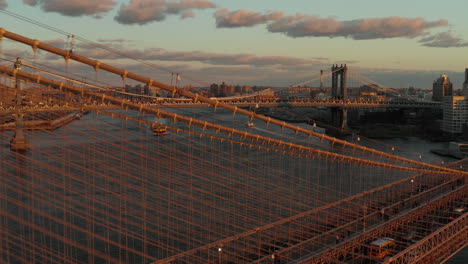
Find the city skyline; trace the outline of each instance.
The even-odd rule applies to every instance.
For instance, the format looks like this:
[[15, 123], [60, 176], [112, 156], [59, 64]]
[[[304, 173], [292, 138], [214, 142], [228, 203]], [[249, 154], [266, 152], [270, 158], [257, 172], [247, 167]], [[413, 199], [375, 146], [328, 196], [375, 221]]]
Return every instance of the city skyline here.
[[[430, 89], [434, 80], [441, 74], [448, 74], [454, 85], [454, 89], [460, 89], [464, 80], [464, 71], [468, 57], [468, 19], [464, 13], [462, 0], [451, 1], [451, 6], [443, 5], [444, 13], [437, 1], [397, 1], [378, 3], [369, 0], [353, 1], [337, 1], [327, 3], [298, 0], [293, 2], [275, 1], [215, 1], [115, 0], [102, 0], [98, 4], [90, 0], [65, 1], [49, 0], [26, 0], [20, 1], [0, 0], [0, 8], [131, 55], [136, 58], [191, 76], [204, 83], [223, 82], [236, 84], [286, 86], [298, 83], [317, 75], [320, 69], [328, 70], [332, 64], [347, 64], [356, 71], [388, 87], [406, 87], [411, 86]], [[77, 40], [75, 48], [77, 53], [146, 74], [150, 74], [167, 82], [171, 78], [169, 73], [145, 66]], [[15, 18], [1, 12], [2, 27], [13, 32], [63, 47], [67, 37]], [[4, 55], [20, 55], [31, 58], [30, 48], [3, 40]], [[63, 60], [50, 56], [39, 56], [38, 60], [54, 64], [63, 64]], [[190, 84], [189, 80], [182, 78], [183, 83]]]

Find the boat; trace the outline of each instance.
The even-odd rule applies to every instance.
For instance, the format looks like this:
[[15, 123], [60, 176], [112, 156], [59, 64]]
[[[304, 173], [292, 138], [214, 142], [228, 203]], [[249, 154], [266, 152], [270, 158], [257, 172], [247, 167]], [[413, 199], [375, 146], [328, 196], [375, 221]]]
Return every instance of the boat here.
[[166, 127], [160, 124], [155, 122], [152, 126], [153, 135], [158, 136], [165, 135], [167, 134], [167, 130]]

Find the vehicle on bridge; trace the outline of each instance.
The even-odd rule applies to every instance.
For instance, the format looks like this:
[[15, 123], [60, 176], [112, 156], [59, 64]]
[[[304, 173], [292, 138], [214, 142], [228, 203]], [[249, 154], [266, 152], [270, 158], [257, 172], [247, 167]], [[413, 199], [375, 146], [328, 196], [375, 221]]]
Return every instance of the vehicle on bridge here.
[[453, 208], [449, 214], [449, 219], [452, 220], [456, 218], [457, 218], [462, 215], [466, 212], [466, 208], [463, 206], [459, 206], [461, 207], [457, 207]]
[[391, 249], [396, 246], [395, 245], [395, 240], [392, 238], [386, 237], [382, 237], [369, 243], [370, 246], [368, 251], [368, 255], [379, 259], [383, 259], [390, 254], [390, 249]]

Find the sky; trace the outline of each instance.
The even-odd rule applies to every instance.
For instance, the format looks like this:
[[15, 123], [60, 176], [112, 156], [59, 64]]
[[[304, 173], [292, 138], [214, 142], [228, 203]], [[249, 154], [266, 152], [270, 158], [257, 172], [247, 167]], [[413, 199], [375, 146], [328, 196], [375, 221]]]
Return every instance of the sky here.
[[[98, 0], [0, 0], [0, 9], [10, 13], [0, 12], [0, 26], [9, 31], [64, 48], [67, 36], [14, 17], [12, 13], [77, 36], [74, 52], [166, 82], [176, 73], [180, 73], [183, 83], [196, 86], [223, 82], [234, 84], [284, 86], [293, 85], [316, 77], [321, 69], [328, 71], [333, 64], [347, 64], [348, 68], [386, 87], [405, 87], [432, 88], [432, 82], [442, 74], [448, 74], [456, 89], [461, 88], [468, 63], [468, 2], [461, 0], [436, 1], [432, 0], [394, 0], [390, 1], [360, 0], [313, 1], [307, 0]], [[5, 57], [20, 55], [26, 59], [32, 58], [31, 49], [20, 44], [2, 40], [2, 49]], [[103, 49], [99, 49], [83, 40], [95, 42], [156, 66], [152, 67]], [[64, 60], [44, 53], [33, 58], [40, 62], [59, 66]], [[75, 65], [69, 69], [83, 75], [83, 66]]]

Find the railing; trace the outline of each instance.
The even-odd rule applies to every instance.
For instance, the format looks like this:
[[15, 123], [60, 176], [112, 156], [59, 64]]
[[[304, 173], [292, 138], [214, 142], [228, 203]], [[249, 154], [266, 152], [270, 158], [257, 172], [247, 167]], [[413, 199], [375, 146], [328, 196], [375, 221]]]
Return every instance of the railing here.
[[[388, 222], [374, 221], [374, 223], [369, 222], [368, 226], [375, 225], [363, 234], [349, 239], [337, 246], [329, 247], [331, 248], [316, 255], [303, 258], [299, 263], [334, 263], [340, 259], [347, 257], [345, 256], [356, 254], [355, 251], [360, 252], [364, 244], [370, 239], [384, 235], [387, 231], [397, 229], [421, 217], [438, 208], [444, 207], [452, 201], [465, 197], [468, 187], [463, 185], [463, 187], [451, 192], [443, 197], [421, 206], [415, 209], [395, 218]], [[457, 233], [466, 232], [466, 213], [464, 219], [461, 218], [454, 222], [447, 225], [443, 228], [433, 233], [428, 237], [422, 240], [413, 246], [404, 250], [384, 263], [395, 263], [399, 264], [408, 263], [415, 263], [416, 259], [413, 257], [418, 255], [418, 260], [422, 258], [430, 251], [436, 249], [438, 243], [442, 243], [445, 238], [445, 242]], [[393, 261], [398, 259], [398, 263]], [[408, 260], [412, 258], [412, 262]], [[363, 256], [358, 253], [358, 256]], [[462, 221], [459, 225], [459, 221]]]
[[[387, 264], [393, 263], [396, 264], [407, 264], [416, 263], [430, 257], [432, 253], [436, 251], [447, 243], [452, 242], [458, 244], [458, 239], [466, 242], [468, 235], [468, 213], [465, 213], [448, 224], [412, 246], [407, 248], [396, 255], [383, 262]], [[428, 262], [420, 262], [424, 264]]]

